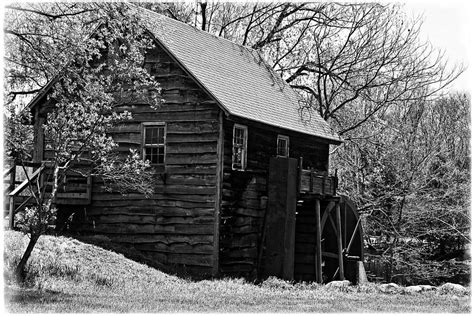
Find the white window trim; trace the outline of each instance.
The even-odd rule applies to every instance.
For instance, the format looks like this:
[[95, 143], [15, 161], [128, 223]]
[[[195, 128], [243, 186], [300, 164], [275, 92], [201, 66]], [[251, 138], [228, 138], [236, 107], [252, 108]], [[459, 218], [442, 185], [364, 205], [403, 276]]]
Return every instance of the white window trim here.
[[[247, 165], [247, 154], [248, 134], [248, 130], [247, 126], [239, 124], [234, 124], [233, 130], [232, 143], [232, 170], [236, 170], [243, 171], [246, 169]], [[238, 168], [234, 167], [234, 148], [235, 142], [234, 144], [235, 137], [235, 133], [236, 129], [243, 129], [244, 131], [244, 140], [243, 149], [242, 160], [242, 164], [241, 168]]]
[[167, 147], [166, 143], [167, 131], [167, 127], [165, 122], [142, 122], [141, 125], [141, 134], [142, 144], [141, 149], [142, 159], [145, 160], [145, 147], [146, 149], [145, 140], [145, 128], [150, 127], [164, 127], [164, 137], [163, 142], [164, 152], [163, 163], [156, 164], [152, 164], [150, 163], [151, 166], [164, 166], [166, 163], [166, 155]]
[[[277, 157], [281, 157], [288, 158], [289, 156], [289, 142], [290, 144], [289, 136], [278, 134], [277, 139], [276, 149], [277, 153]], [[278, 149], [278, 144], [280, 140], [281, 139], [286, 141], [286, 156], [280, 155], [279, 156]]]

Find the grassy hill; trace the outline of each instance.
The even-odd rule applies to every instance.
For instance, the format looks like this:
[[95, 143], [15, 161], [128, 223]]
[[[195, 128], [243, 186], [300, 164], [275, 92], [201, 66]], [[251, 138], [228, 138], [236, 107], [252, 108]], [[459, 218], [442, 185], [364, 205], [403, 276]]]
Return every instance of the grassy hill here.
[[410, 294], [402, 292], [391, 294], [382, 293], [374, 284], [336, 288], [310, 283], [300, 283], [294, 284], [273, 278], [267, 280], [258, 286], [239, 279], [232, 279], [193, 281], [172, 276], [126, 258], [122, 255], [66, 237], [43, 236], [39, 241], [28, 264], [29, 275], [27, 288], [21, 288], [10, 281], [11, 271], [25, 249], [28, 239], [18, 232], [6, 231], [4, 235], [4, 247], [5, 307], [8, 312], [23, 313], [72, 312], [76, 313], [95, 312], [114, 312], [296, 312], [436, 312], [440, 313], [451, 312], [469, 313], [470, 309], [470, 296], [436, 291]]

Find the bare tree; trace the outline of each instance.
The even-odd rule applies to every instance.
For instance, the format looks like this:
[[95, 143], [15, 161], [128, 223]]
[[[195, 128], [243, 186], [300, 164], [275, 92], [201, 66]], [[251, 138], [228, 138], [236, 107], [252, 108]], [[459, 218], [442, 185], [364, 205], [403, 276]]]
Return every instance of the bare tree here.
[[362, 214], [366, 216], [365, 231], [368, 235], [376, 237], [384, 244], [381, 258], [391, 267], [387, 272], [387, 276], [391, 277], [395, 268], [404, 271], [404, 276], [426, 282], [431, 277], [448, 277], [451, 271], [440, 268], [441, 261], [458, 256], [471, 239], [469, 235], [470, 227], [469, 194], [470, 188], [469, 171], [470, 167], [469, 156], [469, 117], [470, 97], [462, 93], [453, 93], [436, 99], [423, 102], [418, 100], [402, 105], [398, 105], [377, 113], [364, 124], [348, 133], [349, 138], [335, 153], [333, 157], [338, 169], [341, 180], [340, 192], [349, 196], [356, 201]]
[[[325, 120], [332, 120], [340, 135], [344, 135], [360, 126], [380, 110], [393, 104], [425, 99], [438, 93], [462, 73], [463, 66], [450, 67], [442, 52], [420, 38], [422, 18], [410, 19], [403, 13], [402, 6], [394, 4], [362, 3], [249, 3], [241, 4], [210, 2], [206, 7], [208, 18], [201, 27], [211, 33], [251, 47], [260, 51], [275, 70], [294, 88], [299, 92], [304, 106], [314, 107]], [[173, 4], [165, 6], [177, 19], [190, 23], [189, 17], [196, 14], [194, 6], [187, 4]], [[340, 115], [344, 110], [358, 114], [350, 118]], [[162, 6], [158, 11], [165, 11]]]

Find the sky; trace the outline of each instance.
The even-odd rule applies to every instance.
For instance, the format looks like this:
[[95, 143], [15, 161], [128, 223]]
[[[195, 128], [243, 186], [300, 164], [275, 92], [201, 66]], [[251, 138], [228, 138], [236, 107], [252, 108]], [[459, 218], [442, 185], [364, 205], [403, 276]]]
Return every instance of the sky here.
[[443, 0], [445, 1], [436, 0], [434, 1], [408, 1], [404, 2], [407, 13], [417, 15], [422, 14], [424, 18], [421, 34], [436, 47], [445, 50], [445, 55], [452, 64], [457, 63], [461, 63], [468, 68], [452, 85], [452, 90], [465, 90], [474, 92], [473, 72], [471, 68], [474, 67], [473, 35], [474, 25], [473, 21], [474, 17], [474, 2], [467, 0]]

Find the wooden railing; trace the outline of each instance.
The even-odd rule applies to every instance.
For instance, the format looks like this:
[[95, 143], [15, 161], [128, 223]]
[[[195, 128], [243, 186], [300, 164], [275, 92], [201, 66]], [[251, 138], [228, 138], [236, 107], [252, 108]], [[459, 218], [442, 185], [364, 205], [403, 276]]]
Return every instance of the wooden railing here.
[[337, 173], [333, 176], [329, 176], [327, 172], [323, 172], [314, 170], [308, 170], [300, 169], [299, 178], [299, 194], [313, 194], [328, 195], [335, 196], [338, 184]]
[[4, 191], [4, 195], [5, 195], [12, 191], [15, 185], [16, 179], [16, 167], [17, 166], [13, 165], [3, 172]]
[[[33, 203], [34, 194], [38, 194], [38, 190], [47, 197], [50, 193], [52, 188], [51, 175], [52, 170], [47, 163], [37, 164], [39, 163], [24, 162], [22, 166], [16, 165], [12, 165], [9, 169], [4, 171], [4, 189], [5, 202], [8, 202], [7, 211], [5, 216], [9, 215], [9, 227], [14, 228], [14, 215], [25, 207]], [[65, 184], [61, 185], [58, 189], [56, 197], [56, 204], [61, 205], [86, 205], [90, 204], [91, 198], [92, 181], [91, 177], [85, 177], [74, 174], [66, 174]]]

